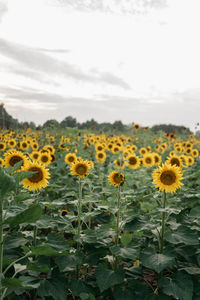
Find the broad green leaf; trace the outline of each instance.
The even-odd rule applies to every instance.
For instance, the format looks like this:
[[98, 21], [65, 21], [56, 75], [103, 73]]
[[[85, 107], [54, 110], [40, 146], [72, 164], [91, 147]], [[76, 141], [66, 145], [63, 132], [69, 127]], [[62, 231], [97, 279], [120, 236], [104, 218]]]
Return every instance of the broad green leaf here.
[[40, 245], [42, 246], [35, 247], [31, 247], [32, 255], [38, 255], [53, 256], [65, 255], [65, 253], [61, 252], [59, 252], [55, 250], [51, 247], [47, 245]]
[[190, 266], [190, 267], [181, 268], [181, 270], [183, 270], [187, 272], [187, 273], [192, 275], [196, 275], [200, 274], [200, 268], [196, 267], [194, 267]]
[[165, 239], [169, 242], [173, 244], [177, 244], [182, 243], [186, 245], [199, 245], [198, 236], [195, 232], [184, 226], [180, 226], [177, 230], [178, 231], [173, 232], [167, 231], [165, 235]]
[[[73, 294], [73, 295], [78, 297], [79, 296], [84, 293], [87, 294], [89, 294], [91, 292], [90, 288], [86, 285], [84, 281], [79, 279], [80, 280], [78, 280], [74, 278], [75, 279], [72, 279], [69, 283], [69, 287]], [[88, 299], [90, 299], [89, 297]]]
[[153, 254], [149, 254], [143, 253], [140, 260], [141, 260], [142, 264], [146, 267], [150, 269], [154, 270], [158, 273], [159, 273], [163, 270], [169, 267], [171, 267], [174, 262], [174, 258], [166, 255], [157, 253]]
[[168, 295], [174, 297], [175, 299], [186, 300], [192, 300], [193, 298], [193, 283], [190, 276], [187, 274], [186, 274], [179, 272], [180, 273], [176, 273], [175, 277], [173, 279], [163, 278], [160, 280], [159, 281], [159, 287], [162, 288], [163, 292]]
[[15, 216], [10, 217], [5, 220], [5, 223], [11, 225], [9, 226], [14, 227], [20, 224], [26, 223], [28, 224], [36, 222], [39, 218], [40, 219], [42, 213], [42, 209], [41, 209], [40, 205], [36, 204], [32, 204], [29, 208], [25, 209], [24, 211], [19, 213]]
[[11, 175], [7, 174], [5, 170], [1, 167], [0, 168], [0, 194], [3, 196], [9, 192], [15, 189], [16, 185], [15, 179]]
[[20, 233], [16, 233], [18, 234], [13, 234], [6, 237], [4, 244], [4, 250], [7, 250], [20, 247], [20, 246], [25, 245], [28, 241], [28, 240], [24, 238], [24, 236]]
[[82, 262], [83, 256], [80, 252], [79, 254], [72, 254], [66, 255], [63, 257], [58, 257], [56, 258], [56, 262], [59, 268], [60, 272], [64, 272], [74, 270], [74, 268]]
[[23, 281], [20, 280], [16, 278], [6, 278], [2, 279], [2, 286], [5, 288], [9, 288], [16, 289], [25, 287], [23, 285]]
[[116, 256], [121, 256], [122, 258], [134, 260], [137, 258], [138, 254], [139, 254], [137, 249], [132, 248], [128, 247], [121, 248], [118, 246], [115, 245], [110, 248], [112, 253]]
[[46, 243], [46, 244], [50, 246], [55, 250], [58, 251], [66, 251], [69, 247], [68, 248], [67, 242], [64, 238], [64, 237], [59, 234], [55, 233], [51, 233], [48, 235], [48, 239]]
[[123, 281], [125, 277], [125, 273], [123, 269], [119, 268], [115, 271], [108, 269], [106, 265], [102, 264], [100, 264], [97, 268], [95, 272], [96, 277], [97, 281], [97, 284], [101, 292], [102, 292], [108, 289], [108, 288], [117, 284], [121, 284]]

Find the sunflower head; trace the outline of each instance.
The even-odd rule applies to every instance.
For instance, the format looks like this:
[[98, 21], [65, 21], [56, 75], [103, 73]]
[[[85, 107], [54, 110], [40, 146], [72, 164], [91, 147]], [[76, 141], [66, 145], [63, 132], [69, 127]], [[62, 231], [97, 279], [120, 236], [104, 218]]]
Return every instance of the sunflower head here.
[[70, 212], [66, 209], [62, 209], [61, 212], [61, 216], [64, 216], [68, 214]]
[[48, 170], [42, 165], [36, 162], [30, 162], [27, 166], [23, 168], [23, 171], [33, 172], [35, 173], [28, 178], [23, 179], [22, 182], [23, 187], [27, 188], [31, 191], [32, 190], [40, 190], [48, 185], [48, 180], [47, 180], [50, 176]]
[[19, 169], [15, 170], [17, 171], [21, 171], [22, 167], [25, 167], [28, 162], [28, 160], [26, 156], [20, 151], [15, 150], [12, 150], [8, 151], [4, 154], [5, 158], [4, 163], [5, 161], [5, 165], [6, 169], [8, 167], [14, 167], [15, 165], [16, 164], [20, 162], [21, 160], [22, 162], [21, 168], [20, 166]]
[[76, 175], [80, 178], [84, 178], [87, 174], [88, 175], [90, 167], [90, 166], [87, 161], [81, 160], [83, 161], [79, 161], [77, 160], [76, 162], [72, 164], [70, 170], [72, 175]]
[[98, 151], [96, 154], [96, 158], [99, 163], [104, 163], [106, 158], [106, 153], [103, 151]]
[[182, 161], [180, 157], [176, 155], [172, 155], [174, 156], [168, 158], [167, 161], [168, 163], [172, 165], [176, 165], [178, 167], [182, 167], [183, 165], [182, 166]]
[[46, 153], [45, 151], [45, 153], [41, 153], [39, 158], [39, 162], [45, 166], [49, 165], [51, 162], [51, 156], [49, 152]]
[[124, 176], [123, 174], [116, 171], [113, 171], [108, 177], [108, 179], [111, 185], [117, 186], [117, 187], [123, 184], [124, 182]]
[[69, 165], [73, 164], [77, 159], [77, 158], [75, 153], [68, 153], [67, 155], [66, 153], [65, 159], [65, 163], [67, 163]]
[[160, 191], [164, 191], [168, 193], [173, 193], [184, 184], [181, 181], [182, 178], [183, 180], [181, 169], [175, 165], [168, 164], [167, 162], [153, 172], [152, 176], [153, 178], [153, 182]]
[[152, 167], [154, 164], [154, 158], [152, 154], [145, 154], [143, 158], [143, 165], [146, 167]]
[[140, 161], [139, 157], [134, 154], [131, 154], [127, 156], [126, 161], [127, 159], [126, 163], [129, 167], [133, 169], [137, 169], [140, 165]]

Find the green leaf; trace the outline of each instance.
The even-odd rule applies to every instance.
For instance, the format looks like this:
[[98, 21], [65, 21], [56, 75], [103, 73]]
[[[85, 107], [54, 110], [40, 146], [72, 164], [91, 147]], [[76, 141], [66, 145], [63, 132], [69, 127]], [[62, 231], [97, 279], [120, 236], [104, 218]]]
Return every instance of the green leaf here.
[[15, 179], [11, 175], [7, 174], [5, 170], [1, 167], [0, 168], [0, 192], [2, 196], [3, 194], [3, 196], [7, 193], [15, 189], [16, 185]]
[[187, 274], [186, 274], [179, 272], [180, 273], [176, 273], [175, 277], [173, 279], [163, 278], [158, 282], [160, 288], [162, 288], [163, 292], [168, 295], [171, 296], [172, 296], [176, 299], [183, 300], [192, 300], [193, 294], [193, 283], [190, 276]]
[[13, 234], [6, 237], [4, 244], [4, 250], [7, 250], [20, 247], [21, 245], [25, 245], [28, 241], [28, 240], [24, 238], [24, 236], [20, 233], [15, 233], [17, 234]]
[[[77, 296], [78, 297], [82, 295], [80, 294], [89, 294], [90, 292], [90, 288], [86, 285], [84, 281], [79, 279], [80, 280], [78, 280], [74, 278], [74, 279], [69, 282], [69, 287], [72, 292], [73, 296]], [[89, 297], [88, 299], [90, 299]]]
[[60, 252], [62, 253], [60, 253], [55, 250], [51, 247], [47, 245], [48, 246], [44, 245], [40, 245], [42, 246], [35, 247], [31, 247], [32, 255], [39, 255], [52, 256], [65, 255], [65, 253]]
[[121, 248], [118, 246], [115, 245], [110, 248], [112, 253], [116, 256], [121, 256], [122, 258], [134, 260], [137, 258], [138, 254], [138, 250], [133, 248]]
[[67, 241], [60, 235], [56, 233], [51, 233], [48, 235], [48, 239], [46, 243], [47, 244], [53, 248], [54, 250], [59, 251], [65, 251], [69, 248], [67, 244]]
[[56, 258], [56, 262], [59, 268], [60, 272], [72, 271], [74, 268], [82, 262], [83, 257], [84, 256], [80, 253], [76, 254], [73, 254], [67, 255], [63, 257], [58, 257]]
[[14, 289], [23, 288], [23, 281], [20, 280], [16, 278], [6, 278], [2, 279], [2, 286], [5, 288], [10, 288]]
[[67, 298], [67, 290], [68, 288], [66, 278], [62, 275], [58, 273], [55, 273], [51, 279], [42, 281], [40, 286], [37, 291], [39, 296], [42, 298], [45, 297], [51, 297], [55, 300], [66, 300]]
[[188, 274], [195, 275], [196, 275], [200, 274], [200, 268], [196, 267], [191, 267], [193, 266], [189, 267], [181, 268], [181, 270], [185, 270]]
[[194, 232], [188, 228], [184, 226], [180, 226], [177, 230], [176, 232], [169, 232], [171, 231], [166, 232], [165, 237], [165, 239], [169, 242], [173, 244], [177, 244], [182, 243], [186, 245], [198, 245], [199, 243], [198, 239], [198, 235]]
[[150, 269], [154, 270], [158, 273], [159, 273], [168, 267], [172, 266], [172, 265], [174, 262], [174, 257], [167, 256], [163, 254], [157, 254], [159, 253], [151, 254], [143, 253], [141, 257], [141, 261], [144, 266]]
[[119, 268], [115, 271], [108, 269], [106, 265], [102, 264], [100, 264], [97, 268], [95, 272], [96, 277], [97, 281], [97, 284], [101, 292], [102, 292], [108, 289], [108, 288], [117, 284], [121, 284], [123, 281], [125, 277], [125, 273], [123, 269]]
[[123, 235], [122, 233], [121, 239], [121, 243], [126, 247], [132, 240], [132, 234], [128, 233], [124, 233]]
[[11, 225], [9, 226], [14, 227], [20, 224], [27, 223], [29, 224], [32, 223], [36, 222], [39, 218], [40, 219], [42, 212], [42, 210], [39, 204], [33, 204], [28, 208], [24, 210], [25, 211], [19, 213], [15, 216], [10, 217], [5, 220], [5, 223]]

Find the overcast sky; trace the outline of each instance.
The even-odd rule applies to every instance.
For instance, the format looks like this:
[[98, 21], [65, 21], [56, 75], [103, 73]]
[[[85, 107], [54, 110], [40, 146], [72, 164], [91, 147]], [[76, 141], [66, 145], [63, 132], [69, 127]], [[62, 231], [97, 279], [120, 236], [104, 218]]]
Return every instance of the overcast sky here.
[[162, 123], [184, 125], [194, 129], [194, 124], [200, 121], [199, 115], [200, 109], [200, 41], [199, 37], [200, 23], [200, 0], [0, 0], [0, 101], [4, 102], [7, 111], [14, 117], [21, 121], [33, 121], [37, 124], [42, 124], [48, 119], [56, 119], [60, 121], [70, 114], [80, 122], [93, 118], [99, 122], [121, 120], [126, 124], [134, 122], [145, 126]]

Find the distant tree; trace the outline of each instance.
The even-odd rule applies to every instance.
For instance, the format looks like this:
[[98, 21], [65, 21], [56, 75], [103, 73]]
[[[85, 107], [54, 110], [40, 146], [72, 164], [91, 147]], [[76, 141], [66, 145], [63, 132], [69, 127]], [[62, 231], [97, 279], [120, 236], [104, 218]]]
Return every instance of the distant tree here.
[[116, 120], [113, 124], [113, 129], [116, 129], [118, 131], [124, 131], [124, 127], [123, 123], [119, 120], [117, 122]]
[[51, 120], [47, 120], [43, 125], [43, 128], [50, 127], [54, 128], [58, 128], [60, 124], [59, 123], [58, 121], [54, 119], [49, 119]]
[[77, 126], [77, 123], [76, 118], [71, 117], [73, 116], [70, 116], [66, 117], [62, 122], [61, 120], [60, 126], [63, 128], [68, 127], [72, 127], [72, 128]]
[[89, 120], [86, 120], [88, 121], [81, 123], [83, 124], [79, 124], [79, 128], [82, 129], [98, 129], [99, 125], [98, 122], [93, 119]]
[[177, 133], [184, 133], [188, 134], [190, 133], [190, 129], [184, 126], [175, 125], [171, 124], [167, 125], [168, 124], [159, 124], [161, 125], [156, 125], [152, 126], [152, 130], [155, 132], [157, 132], [161, 130], [162, 131], [168, 133], [172, 132]]

